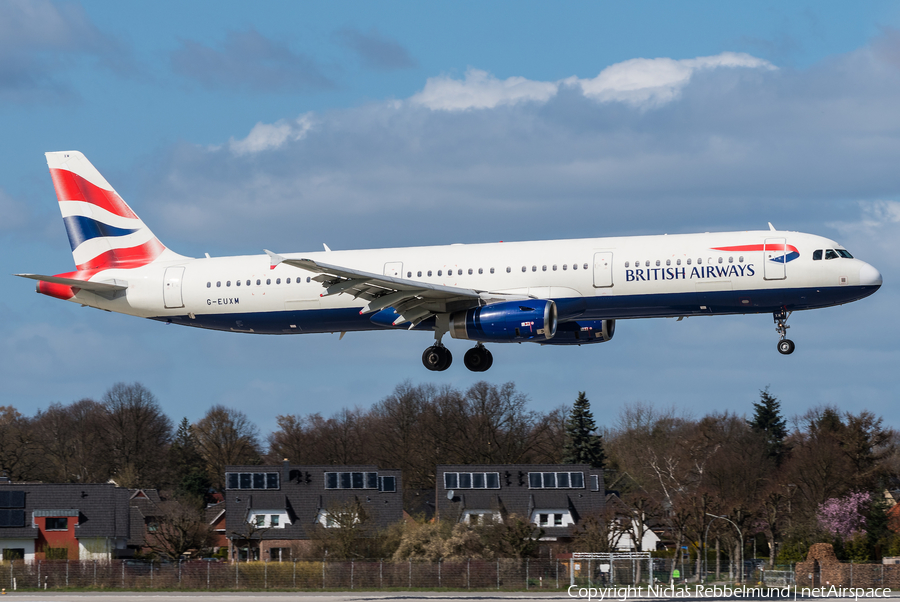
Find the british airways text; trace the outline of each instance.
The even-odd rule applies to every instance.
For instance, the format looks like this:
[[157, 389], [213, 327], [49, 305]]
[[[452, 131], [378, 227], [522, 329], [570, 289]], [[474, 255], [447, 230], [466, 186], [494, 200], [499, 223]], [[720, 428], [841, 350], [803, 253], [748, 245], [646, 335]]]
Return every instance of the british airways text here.
[[642, 268], [626, 269], [626, 282], [642, 281], [676, 280], [681, 279], [702, 279], [736, 277], [748, 277], [756, 275], [752, 264], [735, 264], [724, 266], [700, 266], [692, 267], [689, 272], [686, 267], [674, 268], [670, 267], [664, 268]]

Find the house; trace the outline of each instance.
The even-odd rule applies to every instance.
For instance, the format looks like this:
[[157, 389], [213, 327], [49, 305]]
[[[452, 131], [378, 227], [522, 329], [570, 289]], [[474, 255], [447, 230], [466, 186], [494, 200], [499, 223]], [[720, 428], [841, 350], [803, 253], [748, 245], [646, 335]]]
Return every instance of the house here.
[[482, 524], [486, 521], [502, 521], [512, 514], [522, 516], [544, 530], [544, 541], [569, 540], [584, 517], [603, 511], [605, 499], [603, 471], [585, 464], [557, 465], [515, 464], [499, 465], [438, 465], [436, 477], [436, 503], [438, 520]]
[[228, 547], [226, 516], [226, 507], [223, 497], [223, 500], [213, 504], [209, 504], [205, 510], [205, 515], [206, 521], [214, 533], [214, 537], [212, 545], [214, 551], [218, 551], [221, 547]]
[[158, 491], [154, 489], [129, 489], [130, 521], [130, 533], [127, 546], [134, 551], [145, 551], [148, 534], [154, 532], [156, 528], [156, 519], [158, 505], [161, 501]]
[[77, 484], [17, 483], [0, 479], [0, 561], [23, 559], [27, 561], [58, 559], [111, 559], [130, 555], [127, 546], [130, 535], [129, 491], [112, 484]]
[[291, 465], [286, 461], [280, 466], [226, 466], [225, 508], [228, 519], [226, 537], [230, 543], [230, 557], [242, 560], [289, 560], [310, 541], [316, 529], [340, 528], [348, 519], [353, 523], [364, 522], [367, 528], [380, 529], [404, 519], [400, 470], [384, 470], [372, 465], [334, 466], [309, 466]]

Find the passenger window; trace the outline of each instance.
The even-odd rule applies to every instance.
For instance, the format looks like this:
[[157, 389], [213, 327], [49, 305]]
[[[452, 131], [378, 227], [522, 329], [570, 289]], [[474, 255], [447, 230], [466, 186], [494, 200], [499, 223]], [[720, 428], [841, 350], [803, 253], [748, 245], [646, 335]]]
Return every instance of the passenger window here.
[[578, 268], [577, 264], [573, 264], [573, 270], [577, 270]]
[[490, 273], [493, 274], [495, 273], [495, 268], [491, 267], [490, 269]]
[[479, 268], [478, 270], [478, 274], [480, 275], [483, 274], [483, 268]]
[[702, 265], [702, 258], [698, 258], [697, 263], [698, 265]]
[[271, 285], [271, 279], [267, 279], [266, 282], [267, 285]]
[[422, 272], [420, 271], [417, 272], [417, 277], [421, 277], [422, 276]]
[[733, 263], [733, 257], [731, 256], [729, 256], [728, 261], [729, 264]]
[[565, 271], [567, 270], [567, 264], [563, 264], [562, 268], [564, 272]]
[[671, 265], [671, 261], [672, 260], [668, 259], [666, 261], [666, 266], [670, 266]]
[[276, 279], [276, 284], [281, 284], [281, 279], [279, 278]]
[[554, 271], [557, 271], [557, 266], [555, 263], [552, 267], [553, 272]]
[[469, 268], [468, 271], [468, 275], [472, 275], [473, 273], [473, 269]]
[[686, 261], [687, 266], [688, 265], [691, 265], [692, 261], [689, 257]]
[[720, 257], [718, 257], [718, 263], [723, 263], [723, 259], [720, 255]]
[[583, 269], [586, 270], [587, 270], [589, 266], [588, 265], [586, 262], [584, 265], [583, 263]]
[[219, 287], [221, 287], [221, 281], [217, 281], [217, 282], [216, 286]]
[[[457, 272], [458, 275], [462, 275], [463, 273], [462, 269], [459, 269]], [[471, 274], [471, 269], [469, 273]]]
[[535, 272], [537, 271], [537, 266], [535, 265], [532, 266], [532, 271]]
[[542, 271], [547, 271], [547, 266], [545, 265], [542, 266]]
[[235, 284], [239, 287], [240, 285], [241, 287], [241, 281], [239, 280], [237, 280]]
[[427, 272], [427, 276], [430, 277], [432, 276], [432, 271], [430, 270]]
[[739, 263], [743, 263], [744, 260], [743, 256], [739, 256]]
[[211, 288], [211, 282], [208, 281], [207, 284], [207, 288]]
[[826, 251], [825, 249], [825, 259], [828, 260], [835, 259], [839, 257], [836, 251], [835, 251], [831, 249], [827, 249]]
[[629, 266], [629, 261], [626, 261], [624, 265], [627, 269]]
[[821, 250], [816, 250], [813, 252], [812, 259], [815, 260], [822, 260], [823, 256], [823, 251]]
[[660, 267], [661, 263], [660, 260], [656, 260], [655, 264], [656, 264], [657, 267]]
[[681, 260], [680, 258], [676, 260], [676, 265], [680, 266], [681, 264]]
[[522, 266], [522, 272], [526, 272], [527, 271], [527, 267], [526, 266]]
[[507, 267], [506, 270], [507, 273], [511, 273], [511, 267]]
[[230, 287], [231, 285], [231, 281], [226, 281], [226, 287]]
[[646, 261], [645, 262], [645, 267], [650, 267], [650, 261], [648, 260]]
[[250, 279], [246, 280], [246, 286], [250, 286], [251, 285], [251, 281], [249, 280]]
[[307, 283], [310, 283], [311, 281], [311, 277], [307, 277], [306, 280]]
[[411, 278], [412, 277], [412, 273], [410, 270], [407, 274], [407, 278]]
[[261, 284], [261, 280], [257, 279], [256, 281], [256, 285], [259, 286]]
[[437, 272], [437, 276], [442, 276], [442, 270], [438, 270]]

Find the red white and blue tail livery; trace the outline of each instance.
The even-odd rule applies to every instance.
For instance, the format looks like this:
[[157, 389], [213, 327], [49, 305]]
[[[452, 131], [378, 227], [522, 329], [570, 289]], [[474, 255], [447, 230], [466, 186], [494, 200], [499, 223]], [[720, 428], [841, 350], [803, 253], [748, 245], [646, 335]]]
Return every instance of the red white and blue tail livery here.
[[80, 152], [66, 151], [46, 154], [76, 270], [52, 276], [17, 274], [38, 281], [37, 292], [95, 308], [201, 328], [257, 334], [289, 334], [397, 329], [434, 332], [435, 342], [424, 351], [422, 361], [429, 370], [445, 370], [453, 357], [441, 341], [445, 334], [477, 343], [465, 353], [464, 364], [472, 371], [486, 371], [494, 360], [485, 343], [535, 342], [544, 345], [579, 345], [606, 342], [614, 336], [617, 319], [763, 313], [772, 313], [779, 336], [778, 349], [783, 355], [794, 351], [794, 343], [785, 337], [790, 312], [834, 306], [871, 296], [883, 283], [878, 269], [854, 257], [838, 243], [816, 235], [775, 230], [734, 232], [441, 246], [280, 254], [269, 251], [255, 256], [189, 258], [173, 252], [162, 243]]

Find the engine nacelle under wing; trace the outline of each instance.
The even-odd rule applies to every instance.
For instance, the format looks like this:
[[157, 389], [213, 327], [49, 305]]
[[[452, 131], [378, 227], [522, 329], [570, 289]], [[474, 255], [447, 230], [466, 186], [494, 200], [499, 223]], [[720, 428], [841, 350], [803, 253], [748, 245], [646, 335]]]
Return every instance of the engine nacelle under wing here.
[[557, 328], [557, 307], [553, 300], [533, 300], [502, 302], [451, 314], [449, 332], [452, 338], [486, 342], [520, 342], [529, 341], [542, 342], [552, 340]]
[[609, 341], [615, 333], [615, 320], [579, 320], [558, 323], [556, 335], [551, 341], [542, 342], [542, 344], [555, 345], [578, 345], [599, 343]]

